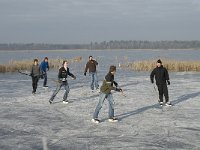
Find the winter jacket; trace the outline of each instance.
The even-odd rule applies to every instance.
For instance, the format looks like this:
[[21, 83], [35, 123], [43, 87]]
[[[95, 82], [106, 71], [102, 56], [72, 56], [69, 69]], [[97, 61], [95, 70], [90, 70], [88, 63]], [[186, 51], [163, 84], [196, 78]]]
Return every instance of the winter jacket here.
[[169, 75], [167, 69], [161, 65], [160, 67], [157, 67], [151, 72], [150, 77], [152, 83], [154, 83], [154, 75], [155, 77], [156, 83], [157, 85], [166, 84], [166, 81], [170, 80], [169, 79]]
[[114, 87], [113, 88], [113, 83], [117, 88], [118, 85], [114, 80], [114, 76], [113, 73], [112, 75], [110, 71], [105, 77], [105, 80], [104, 80], [102, 85], [100, 89], [101, 92], [107, 94], [111, 93], [111, 90], [116, 90], [118, 89]]
[[40, 65], [40, 68], [42, 72], [47, 72], [45, 71], [49, 70], [49, 66], [48, 62], [42, 61]]
[[61, 67], [59, 70], [58, 76], [58, 80], [61, 81], [66, 81], [67, 79], [67, 77], [68, 75], [74, 78], [76, 77], [71, 73], [70, 72], [68, 67], [66, 71], [64, 67]]
[[85, 70], [85, 74], [89, 68], [89, 72], [96, 72], [96, 65], [98, 65], [97, 61], [93, 60], [89, 60], [86, 65]]
[[39, 65], [32, 65], [31, 70], [30, 76], [34, 77], [38, 76], [36, 77], [40, 77], [40, 69]]

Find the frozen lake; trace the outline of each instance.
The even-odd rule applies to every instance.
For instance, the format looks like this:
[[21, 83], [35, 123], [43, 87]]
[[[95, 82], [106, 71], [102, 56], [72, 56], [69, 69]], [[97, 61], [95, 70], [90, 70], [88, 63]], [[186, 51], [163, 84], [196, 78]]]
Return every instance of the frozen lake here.
[[108, 51], [74, 51], [42, 52], [38, 51], [28, 52], [0, 52], [0, 61], [4, 63], [11, 59], [32, 59], [36, 57], [41, 59], [46, 56], [50, 58], [54, 58], [58, 57], [65, 58], [70, 58], [78, 56], [83, 56], [83, 62], [79, 64], [70, 64], [71, 72], [77, 76], [77, 80], [69, 80], [69, 84], [71, 89], [69, 96], [70, 103], [66, 105], [61, 102], [64, 90], [60, 91], [51, 106], [48, 101], [56, 85], [51, 79], [57, 79], [57, 70], [50, 70], [48, 73], [49, 80], [48, 81], [49, 89], [45, 91], [42, 87], [42, 80], [39, 81], [38, 90], [36, 95], [31, 94], [32, 89], [30, 77], [14, 73], [0, 74], [0, 138], [0, 149], [5, 150], [43, 150], [43, 144], [46, 144], [49, 150], [103, 150], [107, 149], [114, 150], [118, 149], [123, 150], [144, 150], [149, 149], [164, 150], [168, 149], [185, 150], [191, 149], [196, 150], [200, 149], [200, 85], [200, 73], [186, 72], [175, 73], [170, 72], [171, 84], [169, 87], [169, 94], [170, 100], [175, 106], [160, 108], [157, 102], [158, 98], [149, 79], [150, 72], [135, 72], [117, 68], [116, 80], [125, 92], [126, 98], [118, 93], [113, 92], [115, 103], [115, 115], [119, 118], [119, 122], [115, 123], [108, 122], [108, 106], [106, 100], [99, 116], [102, 122], [94, 125], [91, 121], [94, 110], [98, 102], [98, 92], [91, 93], [89, 87], [89, 77], [83, 75], [83, 69], [89, 55], [93, 55], [99, 61], [98, 74], [100, 86], [110, 64], [117, 64], [122, 61], [124, 61], [124, 57], [130, 61], [146, 59], [156, 59], [160, 57], [165, 58], [173, 58], [183, 60], [198, 60], [200, 55], [200, 51], [180, 50], [172, 51], [146, 51], [134, 50], [116, 51], [110, 50]]
[[169, 59], [186, 60], [199, 60], [200, 52], [200, 50], [56, 50], [40, 50], [42, 51], [37, 50], [33, 50], [29, 51], [26, 50], [22, 51], [0, 51], [0, 63], [7, 63], [11, 60], [12, 60], [32, 59], [37, 58], [41, 60], [45, 57], [54, 58], [62, 58], [64, 59], [71, 58], [79, 56], [83, 57], [84, 59], [88, 59], [88, 56], [91, 55], [98, 59], [103, 61], [104, 63], [104, 60], [113, 60], [111, 61], [118, 59], [118, 61], [124, 60], [124, 58], [130, 61], [140, 60], [149, 59], [165, 58]]

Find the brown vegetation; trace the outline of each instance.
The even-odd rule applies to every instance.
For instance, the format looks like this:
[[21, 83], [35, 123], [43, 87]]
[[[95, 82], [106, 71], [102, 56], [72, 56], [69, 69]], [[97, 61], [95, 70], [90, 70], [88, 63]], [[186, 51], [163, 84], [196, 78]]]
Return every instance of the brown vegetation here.
[[[163, 66], [167, 68], [170, 71], [181, 72], [188, 71], [192, 71], [199, 72], [200, 70], [200, 61], [183, 61], [171, 60], [163, 59], [162, 62], [163, 62]], [[136, 71], [149, 71], [154, 70], [152, 69], [156, 67], [156, 61], [154, 60], [146, 60], [142, 61], [139, 61], [123, 64], [122, 63], [121, 67], [130, 69]]]
[[[33, 60], [23, 60], [19, 61], [11, 61], [7, 64], [0, 64], [0, 73], [13, 72], [17, 71], [18, 70], [30, 70], [31, 67], [33, 63]], [[61, 67], [61, 65], [63, 61], [63, 59], [49, 59], [49, 67], [53, 69], [59, 69], [57, 68]], [[82, 61], [82, 57], [74, 57], [76, 58], [68, 59], [66, 60], [70, 63], [80, 62]], [[42, 61], [41, 59], [40, 63]]]

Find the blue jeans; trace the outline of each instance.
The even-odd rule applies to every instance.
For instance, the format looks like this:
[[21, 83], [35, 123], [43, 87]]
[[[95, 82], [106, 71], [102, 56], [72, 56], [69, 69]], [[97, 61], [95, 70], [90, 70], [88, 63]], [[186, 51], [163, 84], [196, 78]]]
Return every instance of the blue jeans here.
[[89, 76], [91, 76], [91, 85], [90, 83], [91, 90], [94, 90], [94, 85], [97, 90], [99, 86], [98, 84], [97, 73], [95, 72], [91, 72], [90, 71]]
[[56, 90], [55, 90], [50, 99], [52, 102], [53, 100], [57, 94], [60, 90], [62, 86], [64, 86], [65, 92], [63, 97], [63, 101], [67, 101], [67, 99], [69, 92], [70, 91], [69, 86], [67, 81], [59, 83], [58, 84]]
[[113, 118], [114, 116], [114, 102], [113, 97], [111, 93], [107, 94], [101, 93], [99, 99], [98, 105], [96, 107], [95, 111], [93, 115], [93, 118], [98, 118], [98, 116], [100, 109], [101, 109], [105, 99], [107, 99], [109, 103], [109, 118]]

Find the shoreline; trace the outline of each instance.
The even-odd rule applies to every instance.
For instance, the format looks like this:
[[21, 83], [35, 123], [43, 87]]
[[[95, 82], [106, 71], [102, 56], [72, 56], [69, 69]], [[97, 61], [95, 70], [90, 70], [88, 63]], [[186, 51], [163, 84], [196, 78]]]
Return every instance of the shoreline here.
[[37, 51], [41, 51], [39, 52], [43, 51], [45, 52], [49, 51], [53, 52], [54, 51], [58, 52], [59, 51], [118, 51], [123, 50], [125, 51], [130, 50], [135, 51], [139, 50], [150, 51], [162, 51], [175, 50], [173, 51], [179, 50], [177, 51], [181, 50], [185, 51], [186, 50], [196, 50], [196, 51], [200, 50], [200, 49], [60, 49], [48, 50], [44, 50], [40, 49], [42, 50], [0, 50], [0, 52], [22, 52]]

